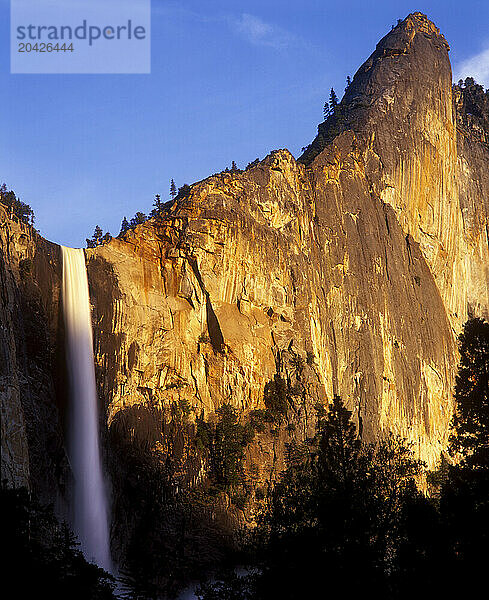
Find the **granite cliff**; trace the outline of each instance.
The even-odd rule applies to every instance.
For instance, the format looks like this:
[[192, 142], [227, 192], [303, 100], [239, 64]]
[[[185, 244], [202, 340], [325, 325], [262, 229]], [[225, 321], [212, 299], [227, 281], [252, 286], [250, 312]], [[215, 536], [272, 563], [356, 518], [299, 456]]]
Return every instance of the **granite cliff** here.
[[29, 226], [12, 217], [0, 203], [0, 286], [2, 307], [0, 313], [0, 383], [2, 442], [2, 479], [15, 486], [25, 486], [34, 491], [45, 502], [55, 502], [62, 511], [65, 486], [69, 479], [69, 469], [64, 446], [61, 408], [64, 402], [64, 350], [62, 317], [59, 308], [61, 276], [61, 258], [59, 246], [46, 241]]
[[[220, 405], [232, 404], [246, 420], [251, 411], [262, 408], [268, 394], [281, 392], [288, 406], [282, 423], [267, 426], [247, 448], [246, 469], [260, 482], [269, 481], [283, 467], [286, 442], [304, 440], [314, 429], [318, 403], [324, 405], [339, 393], [353, 412], [362, 439], [371, 440], [391, 430], [413, 442], [418, 455], [433, 467], [447, 444], [457, 360], [456, 337], [468, 315], [489, 317], [489, 156], [487, 123], [469, 113], [463, 88], [453, 88], [447, 41], [423, 14], [410, 15], [381, 40], [371, 57], [360, 67], [334, 114], [318, 127], [318, 135], [298, 161], [286, 149], [275, 151], [245, 171], [217, 174], [191, 186], [157, 219], [153, 219], [86, 253], [93, 313], [94, 340], [99, 393], [108, 432], [129, 431], [131, 439], [144, 438], [162, 461], [172, 458], [180, 486], [205, 478], [207, 466], [191, 443], [197, 417], [211, 421]], [[16, 482], [31, 481], [39, 445], [55, 446], [58, 483], [68, 477], [62, 446], [63, 380], [60, 366], [63, 333], [59, 323], [60, 256], [57, 248], [2, 213], [2, 351], [6, 368], [2, 376], [2, 476]], [[43, 331], [34, 336], [50, 354], [34, 353], [25, 341], [32, 322]], [[165, 435], [175, 421], [176, 408], [186, 413], [174, 442], [169, 446]], [[28, 433], [45, 414], [44, 439]], [[56, 418], [55, 396], [61, 417]]]

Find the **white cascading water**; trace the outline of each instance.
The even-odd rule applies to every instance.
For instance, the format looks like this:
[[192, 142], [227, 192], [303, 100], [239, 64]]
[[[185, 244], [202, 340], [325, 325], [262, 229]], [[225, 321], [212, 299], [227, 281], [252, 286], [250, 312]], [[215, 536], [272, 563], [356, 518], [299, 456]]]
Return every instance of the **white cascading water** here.
[[63, 306], [66, 337], [67, 362], [70, 388], [69, 431], [69, 451], [74, 479], [73, 502], [75, 532], [78, 536], [85, 557], [108, 571], [112, 571], [109, 538], [109, 518], [107, 494], [100, 453], [97, 398], [95, 379], [92, 332], [87, 274], [83, 249], [73, 249], [62, 246], [63, 266]]

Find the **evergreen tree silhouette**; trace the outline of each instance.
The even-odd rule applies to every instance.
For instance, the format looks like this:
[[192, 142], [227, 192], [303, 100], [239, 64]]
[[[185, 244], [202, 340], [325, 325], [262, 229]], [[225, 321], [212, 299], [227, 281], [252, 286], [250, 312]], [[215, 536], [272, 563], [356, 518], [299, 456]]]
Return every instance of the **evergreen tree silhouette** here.
[[99, 225], [96, 225], [92, 238], [86, 238], [86, 242], [87, 248], [94, 248], [102, 243], [103, 234], [103, 230], [101, 229]]
[[133, 228], [140, 224], [144, 223], [147, 219], [146, 215], [145, 214], [141, 212], [137, 212], [133, 218], [131, 219], [130, 224], [131, 228]]
[[177, 194], [177, 189], [175, 183], [173, 179], [171, 179], [170, 188], [170, 195], [173, 200]]
[[450, 441], [450, 449], [453, 455], [461, 454], [462, 464], [474, 468], [489, 468], [489, 323], [478, 317], [467, 321], [459, 338], [460, 344], [460, 364], [458, 374], [456, 378], [455, 397], [456, 405], [453, 420], [454, 431]]
[[125, 233], [130, 229], [129, 222], [128, 222], [126, 217], [124, 215], [123, 221], [122, 219], [120, 234], [118, 235], [122, 235]]
[[329, 117], [330, 113], [329, 104], [327, 100], [324, 104], [323, 109], [323, 116], [325, 120]]
[[330, 114], [334, 114], [338, 105], [338, 98], [333, 88], [331, 88], [329, 102], [329, 108]]
[[163, 203], [161, 202], [161, 198], [159, 194], [155, 194], [155, 199], [153, 205], [153, 209], [150, 214], [151, 216], [156, 218], [161, 217], [162, 214], [164, 209], [163, 207]]

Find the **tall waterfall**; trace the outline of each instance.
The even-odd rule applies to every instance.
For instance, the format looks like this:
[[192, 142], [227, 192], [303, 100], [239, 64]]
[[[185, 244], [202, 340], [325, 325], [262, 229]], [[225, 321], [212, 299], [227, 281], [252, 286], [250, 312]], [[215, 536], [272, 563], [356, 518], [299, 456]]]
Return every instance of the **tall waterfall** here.
[[83, 553], [87, 559], [110, 571], [111, 565], [109, 538], [109, 519], [107, 494], [100, 454], [97, 399], [95, 380], [92, 334], [88, 284], [84, 253], [83, 249], [73, 249], [62, 246], [63, 266], [63, 306], [66, 335], [67, 360], [70, 390], [69, 429], [69, 453], [74, 479], [73, 501], [75, 533], [78, 535]]

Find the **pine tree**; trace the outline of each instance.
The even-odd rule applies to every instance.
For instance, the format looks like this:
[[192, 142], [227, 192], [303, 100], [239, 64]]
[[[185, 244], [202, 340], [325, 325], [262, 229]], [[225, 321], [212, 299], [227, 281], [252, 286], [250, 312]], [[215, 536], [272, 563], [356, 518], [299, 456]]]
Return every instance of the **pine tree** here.
[[450, 440], [450, 453], [458, 460], [457, 464], [446, 467], [443, 475], [439, 504], [441, 517], [444, 528], [444, 543], [449, 555], [443, 566], [445, 572], [449, 568], [451, 585], [450, 596], [456, 597], [468, 595], [475, 597], [487, 578], [487, 551], [489, 544], [489, 458], [489, 323], [476, 317], [466, 322], [462, 333], [459, 337], [461, 358], [455, 388], [455, 410], [453, 420], [453, 434]]
[[121, 229], [119, 235], [120, 236], [124, 234], [130, 229], [129, 222], [128, 222], [126, 217], [124, 215], [124, 217], [121, 224]]
[[347, 76], [346, 81], [345, 93], [347, 91], [351, 84], [351, 80], [350, 76]]
[[146, 215], [143, 213], [138, 211], [135, 215], [131, 220], [130, 223], [130, 227], [133, 228], [140, 224], [144, 223], [147, 219]]
[[329, 117], [330, 113], [329, 104], [327, 100], [324, 104], [323, 109], [323, 115], [325, 120]]
[[99, 225], [96, 225], [94, 232], [91, 239], [86, 238], [87, 249], [88, 248], [94, 248], [99, 245], [102, 242], [103, 232]]
[[231, 172], [235, 172], [239, 170], [238, 169], [235, 161], [233, 159], [231, 167]]
[[103, 235], [103, 231], [98, 224], [95, 228], [94, 230], [93, 239], [96, 243], [97, 245], [99, 244], [101, 240]]
[[188, 195], [189, 191], [190, 193], [191, 186], [187, 184], [185, 184], [179, 188], [178, 191], [178, 196], [182, 196], [181, 197]]
[[329, 110], [330, 114], [334, 114], [338, 105], [338, 98], [334, 90], [334, 88], [331, 88], [329, 102]]
[[0, 188], [0, 201], [9, 208], [11, 216], [15, 215], [22, 223], [33, 225], [35, 217], [34, 216], [34, 212], [30, 206], [17, 198], [13, 190], [8, 191], [6, 184], [4, 182]]
[[451, 439], [451, 454], [460, 454], [464, 464], [473, 468], [489, 468], [489, 323], [478, 318], [467, 321], [459, 338], [460, 342], [460, 363], [459, 372], [456, 379], [455, 396], [456, 406], [453, 421], [454, 433]]
[[257, 158], [246, 165], [246, 170], [255, 166], [260, 162], [259, 158]]
[[153, 209], [150, 214], [151, 217], [155, 217], [156, 218], [161, 217], [161, 216], [163, 212], [163, 203], [161, 202], [161, 198], [159, 194], [155, 194], [155, 199], [153, 205]]
[[170, 188], [170, 195], [173, 200], [177, 194], [177, 189], [175, 183], [173, 179], [171, 179]]
[[[351, 415], [339, 396], [335, 396], [327, 412], [318, 415], [318, 432], [313, 442], [307, 445], [311, 453], [302, 462], [290, 463], [272, 490], [266, 510], [259, 527], [266, 536], [264, 567], [258, 578], [259, 593], [256, 597], [277, 597], [290, 599], [316, 597], [327, 580], [328, 589], [343, 597], [352, 598], [368, 588], [375, 589], [378, 596], [384, 598], [383, 580], [384, 568], [389, 569], [403, 536], [400, 530], [403, 507], [412, 494], [416, 495], [413, 477], [419, 473], [419, 465], [399, 438], [390, 438], [375, 444], [361, 445]], [[348, 578], [353, 571], [355, 578]]]
[[361, 444], [358, 438], [355, 426], [351, 420], [351, 411], [347, 410], [339, 396], [335, 394], [333, 401], [325, 418], [321, 425], [321, 435], [318, 458], [320, 470], [327, 479], [333, 478], [344, 486], [350, 478], [352, 473], [357, 467], [357, 462]]

